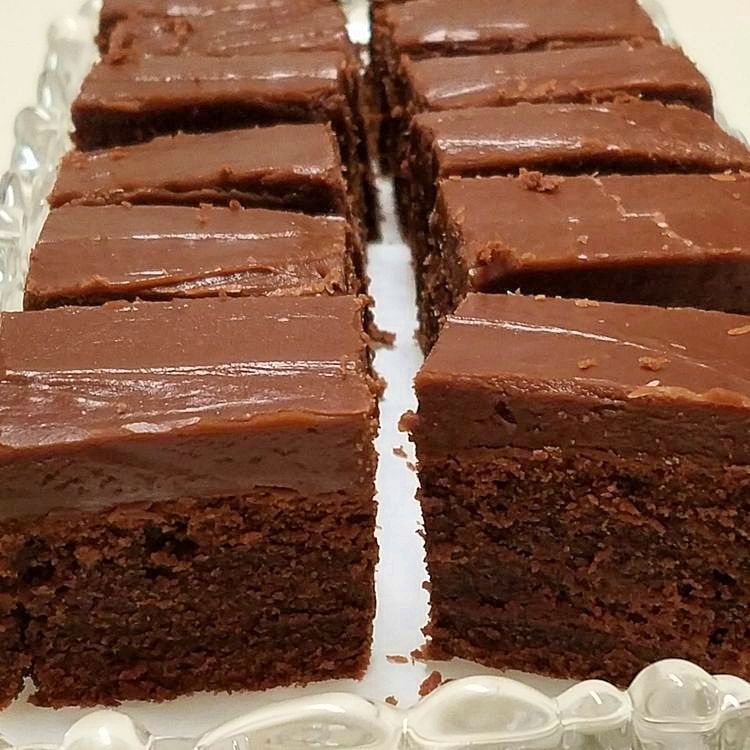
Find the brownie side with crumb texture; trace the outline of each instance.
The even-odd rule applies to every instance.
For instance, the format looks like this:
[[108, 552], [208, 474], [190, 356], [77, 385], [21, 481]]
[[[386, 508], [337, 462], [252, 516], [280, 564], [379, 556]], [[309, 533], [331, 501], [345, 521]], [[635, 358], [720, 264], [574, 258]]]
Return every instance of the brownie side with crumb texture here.
[[[8, 671], [6, 699], [12, 698], [24, 674], [35, 681], [34, 702], [48, 706], [110, 704], [126, 700], [161, 700], [200, 690], [235, 691], [362, 675], [369, 659], [375, 603], [374, 570], [376, 560], [374, 484], [378, 386], [369, 369], [370, 357], [363, 328], [364, 302], [353, 297], [207, 299], [161, 303], [111, 303], [100, 308], [75, 307], [2, 315], [0, 353], [6, 368], [0, 380], [5, 412], [0, 454], [3, 482], [0, 491], [0, 576], [4, 582], [3, 661]], [[76, 341], [76, 346], [49, 347], [49, 341]]]
[[406, 420], [417, 449], [431, 594], [428, 658], [466, 658], [492, 666], [578, 679], [602, 677], [626, 686], [646, 664], [669, 656], [690, 659], [710, 672], [750, 677], [750, 600], [744, 585], [750, 565], [750, 528], [746, 519], [750, 495], [750, 454], [745, 437], [750, 426], [750, 318], [722, 313], [504, 295], [469, 295], [450, 319], [415, 382], [420, 411]]

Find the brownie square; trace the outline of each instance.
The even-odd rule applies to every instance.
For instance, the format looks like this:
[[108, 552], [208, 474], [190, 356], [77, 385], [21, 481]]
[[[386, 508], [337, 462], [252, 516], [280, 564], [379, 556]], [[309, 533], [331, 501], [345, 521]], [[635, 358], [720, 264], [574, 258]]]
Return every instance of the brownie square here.
[[164, 19], [171, 18], [199, 19], [214, 16], [223, 17], [226, 13], [233, 14], [241, 13], [249, 17], [253, 17], [260, 21], [270, 16], [278, 20], [284, 17], [291, 17], [331, 4], [334, 0], [202, 0], [198, 3], [187, 3], [182, 0], [103, 0], [97, 42], [101, 51], [107, 51], [113, 29], [119, 22], [140, 18]]
[[721, 129], [708, 114], [690, 108], [664, 105], [653, 101], [631, 101], [595, 104], [521, 104], [515, 107], [475, 108], [418, 114], [412, 121], [408, 157], [397, 182], [397, 194], [401, 216], [419, 263], [424, 259], [429, 216], [434, 207], [437, 182], [442, 178], [517, 174], [522, 168], [557, 174], [693, 172], [706, 173], [750, 168], [750, 152], [745, 145]]
[[304, 296], [320, 294], [357, 294], [365, 288], [362, 256], [348, 238], [348, 226], [342, 217], [309, 216], [290, 212], [204, 206], [200, 208], [165, 206], [66, 206], [52, 211], [32, 252], [25, 290], [25, 309], [36, 309], [75, 304], [92, 305], [118, 299], [133, 300], [137, 298], [155, 301], [213, 296]]
[[632, 98], [651, 99], [690, 106], [713, 114], [712, 93], [709, 83], [690, 60], [678, 49], [653, 43], [635, 44], [624, 42], [620, 44], [568, 48], [530, 52], [423, 59], [402, 58], [397, 85], [398, 104], [393, 110], [401, 115], [390, 119], [391, 129], [383, 132], [384, 146], [395, 159], [394, 172], [403, 158], [404, 138], [412, 117], [419, 112], [491, 106], [509, 106], [524, 102], [531, 103], [559, 102], [564, 103], [602, 102]]
[[441, 322], [469, 292], [515, 292], [666, 306], [685, 306], [750, 314], [750, 178], [742, 175], [664, 175], [553, 177], [528, 172], [518, 178], [470, 178], [441, 181], [431, 227], [431, 254], [420, 267], [420, 335], [427, 350], [434, 344]]
[[154, 56], [192, 54], [221, 56], [272, 54], [284, 51], [352, 51], [352, 46], [347, 33], [345, 14], [339, 5], [334, 3], [297, 7], [292, 1], [279, 4], [262, 5], [251, 9], [189, 16], [132, 15], [117, 23], [109, 38], [109, 60], [115, 60], [123, 54], [148, 55]]
[[431, 593], [428, 658], [462, 657], [493, 666], [569, 678], [605, 677], [625, 686], [646, 664], [667, 657], [688, 658], [712, 673], [750, 676], [750, 599], [746, 585], [750, 554], [747, 506], [750, 499], [750, 317], [686, 309], [669, 309], [531, 297], [472, 294], [449, 320], [416, 380], [419, 414], [406, 419], [417, 447]]
[[23, 626], [24, 651], [36, 689], [35, 702], [49, 706], [109, 704], [124, 700], [160, 700], [195, 691], [255, 690], [324, 679], [361, 676], [369, 660], [374, 603], [373, 571], [376, 560], [374, 484], [377, 401], [362, 322], [363, 303], [354, 296], [299, 298], [221, 298], [163, 303], [111, 303], [102, 307], [70, 307], [1, 316], [0, 341], [3, 429], [0, 441], [0, 493], [0, 569]]
[[[290, 210], [313, 214], [351, 216], [350, 204], [335, 136], [328, 125], [321, 124], [295, 124], [203, 134], [182, 134], [158, 137], [146, 143], [87, 152], [73, 151], [63, 157], [56, 183], [49, 197], [50, 207], [57, 208], [66, 204], [79, 205], [140, 204], [198, 206], [203, 203], [227, 205], [235, 201], [244, 206]], [[360, 225], [354, 221], [353, 230]]]
[[559, 47], [611, 44], [623, 41], [659, 41], [660, 35], [647, 14], [635, 0], [609, 0], [605, 3], [593, 3], [588, 0], [536, 0], [532, 2], [525, 0], [460, 0], [411, 0], [410, 2], [387, 4], [372, 9], [371, 78], [376, 93], [383, 122], [381, 153], [387, 153], [388, 142], [394, 126], [390, 119], [399, 114], [402, 58], [408, 56], [414, 59], [512, 52]]
[[98, 63], [89, 74], [72, 108], [75, 143], [82, 151], [143, 142], [157, 136], [181, 132], [198, 133], [288, 122], [310, 123], [315, 122], [330, 123], [337, 135], [342, 159], [357, 215], [373, 234], [377, 232], [377, 214], [374, 187], [369, 161], [363, 114], [360, 110], [359, 64], [351, 53], [323, 52], [288, 52], [259, 56], [214, 57], [203, 55], [149, 57], [127, 56], [116, 64]]

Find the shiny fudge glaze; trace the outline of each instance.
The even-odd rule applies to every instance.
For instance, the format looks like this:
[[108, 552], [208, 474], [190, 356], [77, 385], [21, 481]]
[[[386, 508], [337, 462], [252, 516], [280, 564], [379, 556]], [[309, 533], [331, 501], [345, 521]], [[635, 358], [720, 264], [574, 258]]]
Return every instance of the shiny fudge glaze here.
[[[712, 261], [739, 262], [735, 283], [741, 283], [741, 266], [750, 269], [750, 177], [739, 175], [659, 175], [546, 178], [528, 175], [517, 178], [504, 177], [446, 180], [440, 184], [437, 213], [446, 232], [458, 238], [458, 251], [468, 271], [473, 290], [489, 290], [504, 279], [522, 273], [567, 271], [585, 273], [609, 268], [616, 283], [617, 271], [634, 265], [652, 269], [676, 264], [706, 264]], [[487, 206], [498, 206], [498, 211], [488, 211]]]
[[125, 19], [141, 17], [164, 18], [190, 18], [211, 16], [215, 14], [238, 13], [250, 15], [266, 15], [271, 12], [279, 16], [299, 13], [330, 4], [330, 0], [103, 0], [100, 16], [100, 27], [97, 41], [102, 50], [107, 49], [113, 28], [119, 22]]
[[686, 103], [708, 112], [712, 112], [712, 96], [709, 84], [695, 66], [680, 50], [657, 44], [632, 45], [625, 43], [603, 46], [570, 48], [513, 54], [484, 55], [416, 60], [406, 57], [403, 62], [403, 74], [407, 84], [407, 96], [416, 110], [441, 110], [510, 105], [522, 102], [580, 102], [611, 99], [619, 95]]
[[349, 51], [351, 46], [346, 29], [346, 19], [340, 6], [334, 3], [305, 10], [288, 3], [280, 6], [261, 7], [246, 11], [177, 17], [173, 16], [131, 16], [119, 22], [111, 34], [109, 51], [115, 56], [130, 52], [140, 55], [204, 54], [213, 56], [252, 55], [286, 51], [317, 50], [336, 50]]
[[359, 465], [372, 434], [376, 406], [368, 370], [361, 302], [356, 297], [337, 297], [210, 299], [161, 303], [114, 303], [98, 308], [72, 307], [18, 314], [4, 313], [0, 319], [0, 466], [4, 478], [0, 490], [0, 516], [26, 515], [63, 507], [90, 510], [118, 503], [245, 494], [257, 485], [313, 492], [335, 491], [363, 478]]
[[38, 308], [62, 304], [99, 302], [110, 299], [197, 297], [222, 295], [302, 295], [356, 291], [358, 286], [353, 274], [353, 259], [348, 256], [346, 220], [336, 217], [312, 217], [296, 213], [260, 209], [200, 208], [161, 206], [67, 206], [52, 211], [32, 253], [26, 285], [26, 308]]
[[[750, 451], [746, 438], [750, 424], [750, 317], [683, 308], [673, 309], [524, 296], [470, 294], [449, 319], [416, 381], [421, 413], [413, 426], [424, 448], [433, 440], [457, 448], [514, 445], [532, 449], [554, 447], [576, 451], [588, 448], [671, 456], [683, 454], [717, 457], [738, 464], [750, 463]], [[470, 423], [455, 417], [472, 403]]]
[[414, 119], [413, 130], [424, 134], [424, 139], [430, 142], [440, 175], [510, 172], [523, 167], [553, 170], [557, 167], [566, 171], [717, 171], [750, 168], [750, 152], [745, 145], [727, 134], [706, 114], [693, 109], [647, 101], [590, 105], [576, 104], [526, 104], [511, 108], [476, 108], [419, 114]]
[[203, 134], [181, 134], [156, 138], [148, 143], [89, 152], [70, 151], [63, 159], [56, 184], [49, 198], [50, 206], [58, 207], [67, 203], [94, 205], [122, 202], [197, 205], [202, 202], [225, 203], [233, 199], [247, 205], [292, 208], [314, 213], [346, 215], [348, 207], [337, 142], [329, 126], [321, 124], [295, 124]]
[[388, 5], [383, 12], [383, 23], [389, 30], [394, 48], [402, 52], [419, 55], [454, 49], [466, 54], [472, 51], [505, 51], [526, 49], [558, 43], [570, 45], [631, 39], [659, 40], [659, 33], [646, 13], [635, 0], [609, 0], [605, 3], [593, 3], [588, 0], [544, 0], [537, 2], [514, 0], [414, 0], [408, 3]]

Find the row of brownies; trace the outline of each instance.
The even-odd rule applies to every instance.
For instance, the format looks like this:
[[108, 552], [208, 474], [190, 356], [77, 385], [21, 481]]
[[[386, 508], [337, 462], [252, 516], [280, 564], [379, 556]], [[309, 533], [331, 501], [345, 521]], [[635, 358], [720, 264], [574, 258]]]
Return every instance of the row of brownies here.
[[196, 691], [254, 689], [362, 674], [368, 662], [374, 613], [375, 519], [374, 484], [379, 385], [370, 368], [364, 244], [379, 231], [365, 126], [368, 118], [358, 53], [348, 39], [343, 11], [331, 0], [205, 0], [197, 5], [161, 0], [104, 0], [98, 42], [103, 55], [86, 78], [72, 111], [76, 149], [65, 156], [49, 201], [52, 209], [30, 261], [23, 313], [3, 315], [0, 330], [0, 467], [2, 702], [10, 702], [31, 677], [35, 702], [51, 706], [159, 699]]
[[626, 685], [644, 665], [664, 657], [685, 657], [712, 671], [750, 676], [750, 317], [750, 230], [750, 151], [715, 124], [710, 85], [680, 49], [663, 44], [656, 26], [635, 0], [413, 0], [372, 5], [371, 80], [378, 108], [381, 167], [394, 173], [401, 228], [412, 249], [416, 271], [421, 342], [428, 358], [415, 383], [420, 410], [404, 419], [418, 453], [431, 602], [426, 658], [458, 658], [563, 677], [603, 677]]

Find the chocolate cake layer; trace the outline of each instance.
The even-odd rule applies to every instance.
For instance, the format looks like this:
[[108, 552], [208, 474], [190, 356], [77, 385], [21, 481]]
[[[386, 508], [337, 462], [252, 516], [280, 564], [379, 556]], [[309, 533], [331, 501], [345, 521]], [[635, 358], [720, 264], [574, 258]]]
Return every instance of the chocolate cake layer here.
[[217, 15], [242, 13], [248, 17], [264, 18], [271, 14], [277, 19], [305, 13], [331, 4], [332, 0], [202, 0], [198, 3], [181, 0], [103, 0], [100, 16], [100, 24], [97, 42], [102, 52], [107, 50], [113, 29], [118, 22], [139, 17], [156, 18], [176, 18], [197, 19]]
[[512, 52], [559, 47], [611, 44], [620, 41], [659, 41], [659, 34], [649, 17], [635, 0], [613, 0], [604, 4], [578, 0], [561, 3], [556, 0], [506, 0], [499, 2], [492, 0], [411, 0], [410, 2], [389, 4], [372, 9], [371, 78], [379, 99], [379, 106], [383, 119], [382, 153], [387, 153], [389, 133], [394, 128], [389, 117], [399, 105], [400, 73], [403, 56], [419, 59], [423, 58]]
[[374, 604], [373, 571], [376, 562], [374, 484], [377, 408], [359, 299], [343, 297], [214, 299], [158, 303], [114, 303], [98, 308], [69, 307], [1, 317], [3, 427], [0, 437], [2, 551], [0, 569], [16, 611], [39, 702], [48, 705], [110, 703], [127, 699], [162, 699], [197, 690], [251, 689], [339, 676], [358, 676], [367, 664]]
[[434, 206], [436, 181], [445, 177], [514, 174], [522, 168], [546, 172], [572, 174], [600, 173], [719, 172], [726, 170], [750, 169], [750, 150], [742, 143], [725, 132], [705, 113], [681, 106], [666, 106], [653, 100], [596, 104], [523, 104], [516, 107], [478, 108], [417, 114], [412, 123], [408, 159], [403, 166], [398, 186], [400, 210], [419, 260], [424, 252], [427, 219]]
[[349, 202], [336, 140], [329, 126], [321, 124], [297, 124], [229, 131], [212, 134], [181, 134], [156, 138], [148, 143], [89, 152], [71, 151], [62, 160], [57, 181], [48, 200], [53, 208], [68, 204], [80, 205], [139, 204], [198, 206], [202, 203], [224, 205], [236, 201], [245, 206], [285, 209], [308, 213], [350, 216]]
[[517, 178], [470, 178], [441, 181], [432, 225], [431, 255], [421, 266], [421, 335], [428, 349], [434, 342], [442, 321], [469, 291], [502, 292], [519, 290], [524, 293], [669, 306], [687, 306], [750, 314], [750, 177], [739, 175], [651, 175], [554, 178], [529, 173]]
[[450, 319], [416, 380], [420, 412], [406, 421], [417, 446], [432, 602], [429, 655], [436, 658], [465, 657], [494, 666], [575, 678], [602, 676], [627, 684], [645, 664], [668, 656], [691, 659], [713, 672], [749, 675], [747, 619], [750, 600], [743, 588], [750, 538], [744, 510], [750, 497], [750, 456], [744, 436], [750, 426], [750, 317], [688, 309], [670, 309], [521, 296], [470, 294]]
[[337, 51], [350, 51], [352, 47], [346, 29], [346, 18], [340, 6], [334, 3], [297, 7], [292, 1], [283, 4], [257, 7], [247, 10], [206, 15], [180, 16], [131, 16], [117, 23], [110, 37], [109, 44], [110, 59], [116, 59], [123, 54], [150, 55], [156, 56], [190, 54], [221, 56], [270, 54], [285, 51], [322, 50]]
[[202, 55], [127, 58], [114, 65], [102, 62], [93, 67], [73, 105], [74, 140], [79, 148], [87, 150], [144, 142], [156, 136], [184, 132], [205, 132], [288, 122], [329, 122], [336, 132], [356, 212], [374, 234], [377, 230], [377, 212], [363, 116], [360, 110], [359, 65], [353, 57], [343, 52], [286, 52], [260, 56], [213, 57]]
[[599, 102], [628, 97], [656, 100], [692, 106], [711, 114], [713, 110], [711, 89], [706, 79], [680, 50], [660, 44], [622, 44], [595, 47], [581, 47], [512, 54], [481, 55], [414, 60], [408, 57], [402, 59], [397, 86], [399, 118], [390, 120], [394, 127], [391, 132], [383, 132], [384, 149], [395, 155], [399, 151], [398, 141], [406, 132], [411, 119], [417, 112], [513, 105], [520, 103], [571, 102]]
[[260, 209], [198, 208], [159, 206], [67, 206], [52, 211], [31, 256], [25, 291], [25, 309], [36, 309], [74, 304], [92, 305], [115, 299], [167, 300], [180, 297], [342, 294], [359, 292], [362, 287], [362, 258], [348, 243], [346, 221], [339, 217], [311, 217], [300, 214]]

